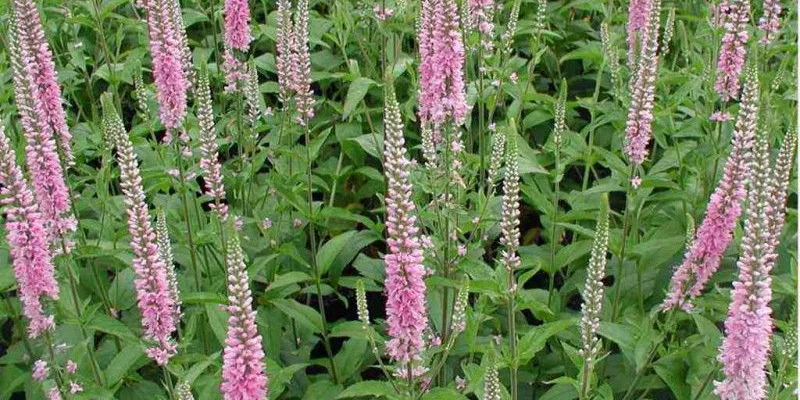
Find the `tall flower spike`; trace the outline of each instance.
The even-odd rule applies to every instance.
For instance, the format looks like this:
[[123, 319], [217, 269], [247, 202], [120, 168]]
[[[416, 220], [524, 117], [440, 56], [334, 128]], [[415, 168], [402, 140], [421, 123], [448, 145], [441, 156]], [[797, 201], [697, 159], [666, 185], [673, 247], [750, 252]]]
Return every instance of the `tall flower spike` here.
[[715, 89], [723, 101], [738, 98], [740, 86], [740, 76], [745, 64], [746, 46], [749, 36], [748, 27], [750, 8], [750, 0], [730, 0], [730, 10], [724, 23], [725, 31], [719, 53]]
[[207, 71], [203, 70], [199, 77], [196, 99], [197, 103], [197, 116], [200, 129], [199, 138], [201, 155], [200, 166], [202, 170], [205, 184], [205, 194], [211, 197], [215, 202], [210, 206], [222, 221], [228, 220], [228, 208], [224, 201], [226, 197], [221, 165], [218, 159], [218, 149], [211, 95]]
[[180, 320], [182, 315], [181, 308], [180, 294], [178, 286], [177, 277], [174, 265], [172, 249], [165, 213], [161, 208], [158, 212], [156, 220], [156, 240], [158, 247], [158, 252], [161, 259], [165, 265], [170, 297], [174, 304], [175, 313], [174, 317], [176, 321]]
[[48, 123], [47, 110], [37, 82], [37, 65], [30, 54], [31, 50], [24, 42], [25, 36], [21, 26], [29, 22], [20, 19], [26, 14], [15, 11], [10, 21], [8, 46], [13, 76], [15, 100], [21, 121], [23, 135], [26, 139], [26, 165], [30, 174], [34, 193], [42, 216], [49, 243], [54, 243], [53, 247], [59, 250], [64, 249], [69, 251], [71, 247], [67, 235], [76, 229], [76, 222], [71, 212], [71, 202], [61, 163], [58, 156], [52, 128]]
[[385, 110], [385, 126], [384, 169], [387, 182], [386, 213], [387, 241], [389, 252], [385, 257], [386, 271], [385, 290], [387, 297], [386, 308], [388, 332], [392, 339], [386, 344], [387, 354], [402, 366], [406, 366], [419, 360], [424, 347], [424, 333], [427, 327], [426, 290], [424, 279], [426, 272], [417, 223], [415, 206], [412, 200], [412, 189], [409, 179], [410, 162], [407, 157], [403, 135], [404, 129], [398, 104], [393, 89], [389, 83], [386, 87]]
[[298, 0], [295, 14], [293, 36], [292, 34], [293, 46], [293, 56], [292, 60], [293, 72], [293, 87], [296, 97], [295, 101], [298, 113], [297, 122], [303, 125], [307, 124], [314, 116], [314, 111], [313, 107], [314, 103], [313, 92], [311, 88], [311, 68], [309, 44], [309, 7], [308, 0]]
[[[262, 100], [259, 86], [258, 75], [255, 65], [252, 64], [247, 66], [247, 77], [244, 84], [243, 93], [245, 98], [247, 114], [247, 121], [253, 128], [262, 114], [261, 100]], [[252, 133], [256, 136], [257, 132]]]
[[453, 316], [451, 324], [451, 331], [455, 333], [463, 332], [466, 328], [467, 320], [466, 313], [466, 309], [468, 305], [469, 287], [469, 281], [466, 279], [457, 293], [455, 302], [453, 308]]
[[120, 167], [121, 186], [124, 197], [131, 248], [134, 254], [133, 267], [136, 277], [134, 283], [145, 340], [156, 342], [146, 350], [147, 355], [161, 365], [165, 365], [178, 349], [170, 336], [176, 331], [176, 306], [171, 295], [166, 265], [160, 256], [155, 234], [150, 219], [137, 158], [131, 141], [111, 101], [110, 95], [104, 94], [102, 98], [103, 112], [103, 126], [117, 146], [117, 160]]
[[520, 211], [518, 156], [515, 134], [507, 138], [506, 142], [505, 165], [505, 175], [503, 183], [503, 187], [504, 193], [503, 197], [501, 221], [501, 233], [500, 244], [505, 247], [501, 252], [503, 266], [508, 270], [509, 276], [509, 288], [512, 292], [516, 291], [516, 284], [513, 280], [514, 271], [519, 267], [520, 261], [518, 253], [520, 237], [519, 224]]
[[181, 58], [184, 72], [186, 75], [190, 85], [195, 81], [195, 71], [193, 65], [191, 49], [189, 47], [185, 24], [180, 4], [180, 0], [170, 0], [168, 4], [168, 12], [172, 22], [176, 38], [177, 44], [180, 50]]
[[177, 385], [176, 389], [177, 395], [178, 400], [195, 400], [195, 399], [191, 391], [191, 388], [188, 382], [183, 381]]
[[648, 21], [642, 35], [642, 46], [636, 69], [632, 79], [631, 92], [631, 102], [626, 125], [625, 152], [632, 164], [641, 165], [647, 154], [647, 146], [650, 140], [652, 131], [653, 110], [658, 61], [658, 35], [660, 16], [660, 0], [653, 0], [650, 4]]
[[176, 23], [175, 11], [170, 11], [175, 7], [171, 0], [167, 1], [153, 0], [139, 0], [140, 7], [144, 9], [148, 27], [150, 52], [151, 50], [153, 76], [156, 88], [156, 95], [159, 106], [159, 114], [162, 124], [168, 129], [174, 129], [181, 125], [186, 114], [187, 92], [190, 86], [185, 68], [185, 52], [180, 37], [186, 33], [181, 33]]
[[503, 395], [496, 363], [492, 360], [490, 360], [484, 376], [484, 393], [483, 400], [503, 400]]
[[252, 306], [252, 298], [246, 266], [238, 235], [234, 234], [229, 241], [227, 254], [228, 308], [230, 315], [228, 319], [227, 336], [223, 352], [222, 383], [220, 389], [225, 400], [261, 400], [266, 398], [268, 394], [268, 378], [265, 371], [265, 356], [262, 346], [262, 337], [257, 330], [256, 319], [256, 313]]
[[29, 320], [28, 333], [31, 338], [37, 338], [42, 332], [52, 329], [55, 325], [53, 316], [46, 313], [42, 303], [44, 298], [59, 299], [59, 287], [54, 275], [54, 267], [45, 229], [43, 217], [38, 208], [36, 200], [20, 168], [16, 162], [16, 155], [2, 126], [0, 126], [0, 154], [4, 154], [0, 161], [0, 204], [5, 206], [6, 220], [5, 225], [6, 235], [10, 250], [14, 275], [17, 282], [18, 296], [22, 304], [22, 313]]
[[741, 212], [741, 202], [746, 194], [745, 182], [751, 166], [752, 148], [756, 133], [759, 87], [755, 70], [751, 69], [746, 73], [746, 81], [743, 97], [732, 138], [732, 149], [724, 167], [723, 175], [708, 204], [705, 217], [701, 224], [681, 266], [674, 273], [669, 291], [663, 305], [664, 310], [679, 308], [687, 310], [692, 309], [692, 301], [701, 294], [706, 284], [718, 268], [724, 252], [732, 239], [734, 229]]
[[627, 33], [628, 55], [628, 65], [629, 69], [632, 73], [636, 69], [637, 58], [641, 54], [641, 50], [645, 45], [648, 35], [647, 31], [652, 13], [653, 0], [630, 0], [628, 11]]
[[[719, 358], [722, 363], [725, 380], [715, 383], [715, 392], [723, 400], [761, 400], [766, 398], [767, 376], [766, 368], [769, 361], [770, 343], [773, 326], [770, 304], [772, 297], [770, 273], [778, 257], [776, 250], [784, 221], [782, 211], [786, 204], [776, 204], [776, 197], [786, 196], [784, 183], [776, 182], [785, 171], [770, 168], [769, 151], [766, 134], [761, 134], [756, 140], [748, 201], [748, 213], [745, 223], [745, 231], [741, 246], [741, 254], [737, 264], [739, 271], [738, 280], [733, 283], [732, 298], [725, 324], [725, 337], [719, 350]], [[788, 137], [791, 146], [786, 146], [780, 151], [778, 164], [791, 171], [791, 161], [794, 148], [794, 138]]]
[[788, 130], [777, 156], [770, 182], [768, 202], [769, 201], [772, 213], [769, 216], [769, 237], [775, 241], [772, 245], [777, 248], [781, 232], [782, 232], [786, 209], [786, 202], [793, 164], [793, 157], [797, 142], [796, 132]]
[[470, 29], [477, 30], [480, 34], [481, 40], [481, 44], [487, 52], [492, 52], [494, 44], [494, 25], [493, 20], [496, 7], [495, 0], [469, 0], [467, 5], [468, 16], [465, 22], [469, 25]]
[[229, 48], [241, 51], [247, 51], [252, 40], [249, 24], [251, 18], [248, 0], [225, 0], [223, 12], [224, 16], [224, 39], [225, 43]]
[[763, 44], [770, 44], [780, 32], [780, 13], [783, 11], [779, 0], [767, 0], [763, 2], [763, 14], [759, 21], [758, 27], [763, 33], [763, 37], [758, 41]]
[[420, 59], [419, 115], [423, 123], [441, 124], [448, 120], [459, 126], [463, 123], [469, 110], [467, 103], [464, 79], [464, 62], [465, 52], [461, 33], [457, 7], [454, 0], [422, 0], [418, 36]]
[[74, 156], [72, 152], [72, 136], [67, 125], [67, 118], [63, 107], [61, 89], [57, 79], [52, 53], [46, 40], [40, 15], [33, 0], [13, 0], [13, 16], [18, 22], [20, 44], [27, 64], [26, 69], [30, 79], [35, 83], [35, 91], [32, 95], [38, 98], [41, 103], [43, 114], [45, 120], [57, 137], [58, 148], [66, 166], [74, 166]]
[[487, 184], [493, 186], [500, 176], [500, 169], [502, 166], [504, 155], [507, 132], [507, 128], [503, 128], [496, 131], [492, 136], [492, 152], [490, 158], [489, 167], [487, 173]]
[[620, 65], [618, 55], [616, 48], [612, 46], [609, 30], [609, 25], [607, 21], [602, 21], [600, 28], [601, 45], [603, 54], [609, 67], [612, 83], [615, 88], [619, 73]]
[[502, 50], [505, 55], [510, 55], [513, 50], [514, 38], [516, 34], [521, 3], [521, 0], [515, 0], [512, 6], [508, 19], [506, 30], [501, 36], [503, 46]]
[[293, 36], [294, 26], [292, 20], [292, 7], [291, 0], [277, 0], [276, 35], [276, 68], [278, 77], [279, 91], [279, 99], [286, 108], [293, 92], [292, 73], [292, 68]]
[[365, 288], [362, 280], [358, 280], [356, 287], [357, 313], [359, 320], [363, 323], [365, 330], [370, 324], [370, 320]]
[[588, 265], [583, 294], [583, 303], [581, 311], [580, 329], [582, 346], [579, 353], [584, 359], [590, 370], [602, 347], [601, 342], [597, 334], [599, 329], [600, 318], [602, 311], [604, 291], [604, 286], [602, 280], [605, 276], [609, 229], [607, 197], [604, 197], [598, 219], [590, 260]]

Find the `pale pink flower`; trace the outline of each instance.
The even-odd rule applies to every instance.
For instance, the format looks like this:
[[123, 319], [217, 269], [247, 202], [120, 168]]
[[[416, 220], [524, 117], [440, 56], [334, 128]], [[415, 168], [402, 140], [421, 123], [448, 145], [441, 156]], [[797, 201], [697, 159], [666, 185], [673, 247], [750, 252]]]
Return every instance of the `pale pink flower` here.
[[34, 362], [33, 370], [32, 372], [32, 376], [34, 380], [41, 381], [45, 380], [48, 377], [50, 370], [46, 361], [40, 359]]
[[74, 381], [70, 381], [69, 384], [69, 390], [70, 394], [75, 394], [83, 391], [83, 387], [78, 383]]
[[[19, 12], [15, 12], [10, 24], [8, 45], [14, 85], [15, 100], [21, 121], [22, 132], [26, 139], [26, 162], [37, 203], [43, 218], [44, 227], [47, 231], [46, 240], [56, 248], [63, 247], [70, 251], [67, 235], [76, 230], [76, 222], [71, 212], [71, 202], [62, 166], [58, 154], [53, 130], [48, 122], [48, 112], [45, 106], [45, 95], [41, 94], [35, 55], [26, 40], [25, 30], [21, 27], [28, 23]], [[24, 7], [15, 3], [16, 8]]]
[[773, 41], [780, 31], [780, 15], [782, 11], [780, 0], [765, 0], [763, 3], [763, 15], [759, 20], [758, 27], [763, 33], [763, 37], [758, 41], [763, 44], [768, 44]]
[[130, 245], [133, 252], [133, 268], [136, 275], [134, 282], [138, 307], [140, 311], [145, 340], [156, 342], [146, 349], [146, 354], [160, 365], [165, 365], [178, 349], [170, 336], [176, 329], [176, 306], [171, 294], [166, 265], [160, 256], [155, 233], [150, 219], [137, 158], [131, 141], [114, 107], [111, 103], [110, 96], [103, 95], [103, 124], [108, 136], [112, 138], [116, 144], [122, 192], [125, 198], [124, 202], [126, 209], [128, 229], [130, 237]]
[[15, 161], [16, 155], [2, 126], [0, 126], [0, 152], [3, 156], [0, 160], [0, 204], [5, 206], [6, 220], [5, 225], [7, 241], [9, 245], [13, 271], [17, 284], [17, 296], [22, 304], [22, 313], [29, 320], [28, 333], [31, 338], [37, 338], [42, 332], [52, 329], [55, 325], [53, 316], [46, 313], [43, 304], [45, 298], [56, 300], [59, 296], [59, 287], [54, 274], [54, 268], [43, 217], [38, 208], [39, 201], [34, 196], [20, 168]]
[[628, 11], [627, 33], [628, 55], [628, 65], [630, 70], [633, 71], [640, 51], [646, 40], [647, 35], [646, 31], [650, 23], [652, 4], [654, 0], [630, 0]]
[[721, 111], [714, 111], [709, 118], [711, 121], [720, 122], [724, 122], [732, 120], [732, 116], [727, 112]]
[[691, 247], [685, 256], [683, 263], [674, 273], [669, 291], [663, 305], [664, 309], [682, 308], [688, 310], [692, 308], [692, 300], [700, 295], [706, 284], [718, 268], [724, 252], [732, 239], [733, 231], [741, 212], [741, 202], [746, 194], [745, 183], [748, 171], [751, 167], [752, 147], [755, 136], [758, 113], [758, 97], [759, 89], [755, 71], [750, 70], [747, 74], [743, 98], [732, 139], [732, 149], [724, 167], [723, 177], [712, 195], [706, 210], [706, 216], [697, 231]]
[[388, 331], [391, 339], [386, 345], [388, 355], [399, 363], [400, 370], [406, 370], [409, 363], [414, 363], [420, 360], [421, 353], [425, 347], [424, 333], [427, 328], [426, 289], [424, 278], [427, 272], [423, 264], [424, 259], [421, 247], [419, 230], [416, 220], [416, 208], [412, 198], [407, 155], [404, 142], [402, 118], [392, 87], [386, 86], [385, 115], [384, 171], [387, 180], [386, 209], [387, 242], [389, 251], [385, 258], [386, 269], [385, 290], [387, 297], [386, 307]]
[[272, 226], [272, 221], [270, 218], [266, 217], [262, 222], [262, 226], [265, 230], [269, 230]]
[[72, 360], [67, 360], [65, 368], [68, 373], [71, 374], [75, 374], [77, 370], [77, 364]]
[[292, 55], [292, 86], [295, 93], [295, 102], [298, 113], [297, 122], [301, 125], [306, 125], [314, 116], [313, 104], [314, 106], [313, 92], [311, 88], [311, 68], [309, 44], [309, 34], [308, 29], [309, 17], [308, 0], [299, 0], [296, 7], [293, 30], [292, 41], [293, 48]]
[[655, 86], [658, 62], [658, 37], [660, 5], [660, 0], [653, 0], [648, 9], [649, 13], [648, 19], [642, 33], [642, 40], [640, 53], [634, 75], [631, 81], [631, 100], [626, 125], [625, 152], [632, 164], [641, 165], [648, 153], [647, 146], [652, 135], [653, 110], [655, 94]]
[[183, 122], [186, 112], [187, 92], [190, 86], [185, 65], [185, 52], [182, 46], [181, 41], [183, 27], [176, 24], [174, 14], [170, 9], [170, 1], [150, 0], [139, 0], [139, 6], [144, 10], [149, 34], [149, 44], [152, 60], [153, 76], [156, 88], [156, 95], [159, 106], [159, 114], [161, 122], [168, 130], [176, 128]]
[[634, 189], [638, 189], [641, 186], [642, 182], [642, 178], [639, 176], [634, 176], [631, 180], [631, 185]]
[[258, 332], [256, 322], [256, 313], [252, 306], [252, 298], [244, 256], [238, 237], [235, 233], [228, 243], [227, 258], [228, 302], [227, 310], [230, 314], [228, 319], [227, 336], [223, 353], [222, 382], [220, 389], [225, 400], [260, 400], [265, 399], [268, 393], [268, 378], [265, 371], [265, 356], [262, 346], [262, 337]]
[[394, 12], [393, 8], [387, 7], [383, 7], [378, 4], [373, 4], [373, 12], [376, 18], [380, 21], [385, 21], [393, 16]]
[[250, 31], [249, 22], [251, 17], [248, 0], [225, 0], [223, 12], [224, 18], [224, 36], [225, 44], [232, 49], [243, 51], [247, 51], [252, 38]]
[[778, 257], [776, 250], [783, 225], [787, 183], [790, 176], [794, 149], [796, 144], [794, 135], [790, 134], [780, 152], [774, 170], [770, 165], [768, 138], [763, 134], [756, 139], [753, 164], [748, 195], [748, 215], [745, 222], [745, 230], [741, 245], [741, 252], [737, 265], [740, 273], [731, 293], [731, 302], [725, 324], [725, 337], [719, 349], [719, 360], [723, 363], [724, 380], [715, 383], [715, 392], [723, 400], [761, 400], [766, 398], [767, 380], [767, 366], [769, 361], [770, 343], [773, 327], [770, 304], [772, 294], [770, 273]]
[[298, 228], [302, 226], [303, 225], [303, 221], [301, 219], [297, 218], [295, 218], [292, 224], [294, 228]]
[[746, 46], [749, 36], [748, 27], [750, 8], [750, 0], [730, 0], [730, 11], [724, 24], [725, 30], [718, 58], [717, 71], [717, 79], [714, 87], [723, 101], [738, 98], [740, 87], [740, 75], [745, 64]]
[[48, 400], [62, 400], [62, 397], [58, 387], [52, 387], [48, 392]]
[[494, 0], [468, 0], [467, 5], [468, 16], [465, 22], [465, 26], [471, 29], [480, 32], [481, 44], [487, 52], [492, 52], [494, 43], [494, 24], [493, 22], [496, 5]]
[[419, 71], [420, 77], [419, 88], [419, 115], [423, 123], [441, 124], [448, 120], [460, 126], [464, 122], [469, 110], [466, 98], [464, 79], [464, 65], [465, 53], [457, 7], [455, 0], [422, 0], [417, 36], [419, 45], [420, 61]]
[[74, 165], [74, 157], [72, 151], [72, 136], [67, 125], [67, 120], [62, 101], [61, 89], [57, 79], [52, 53], [46, 40], [39, 13], [33, 0], [13, 0], [13, 16], [18, 22], [20, 46], [30, 67], [26, 70], [31, 74], [30, 78], [35, 84], [36, 93], [31, 94], [39, 99], [45, 120], [55, 134], [60, 152], [67, 166]]

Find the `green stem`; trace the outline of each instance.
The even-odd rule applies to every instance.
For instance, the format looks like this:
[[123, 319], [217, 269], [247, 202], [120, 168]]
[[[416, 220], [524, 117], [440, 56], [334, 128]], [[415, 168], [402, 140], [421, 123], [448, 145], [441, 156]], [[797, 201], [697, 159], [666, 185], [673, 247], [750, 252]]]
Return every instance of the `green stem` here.
[[308, 214], [308, 220], [311, 262], [314, 276], [318, 307], [322, 321], [322, 331], [323, 343], [331, 365], [331, 372], [334, 382], [338, 384], [339, 380], [328, 334], [328, 326], [321, 286], [321, 277], [317, 260], [316, 236], [314, 223], [312, 175], [312, 163], [310, 149], [310, 130], [308, 126], [309, 121], [305, 120], [304, 128], [306, 155], [306, 166]]

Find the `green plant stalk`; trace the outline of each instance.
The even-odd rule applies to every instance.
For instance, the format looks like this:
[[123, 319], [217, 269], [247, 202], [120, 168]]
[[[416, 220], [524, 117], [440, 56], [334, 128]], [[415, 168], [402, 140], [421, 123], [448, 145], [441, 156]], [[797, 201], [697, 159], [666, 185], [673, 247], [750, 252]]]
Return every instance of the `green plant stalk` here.
[[712, 368], [711, 370], [706, 377], [702, 384], [700, 388], [692, 400], [700, 400], [702, 395], [704, 392], [706, 388], [711, 382], [716, 372], [716, 368]]
[[[110, 85], [113, 89], [115, 95], [117, 91], [117, 81], [114, 70], [115, 61], [112, 59], [108, 44], [106, 39], [106, 35], [104, 30], [99, 8], [98, 5], [98, 0], [93, 0], [92, 3], [95, 13], [97, 28], [99, 32], [101, 46], [109, 71], [109, 75]], [[118, 110], [121, 108], [119, 103], [116, 104]], [[119, 102], [119, 96], [114, 96], [117, 100]]]
[[310, 130], [308, 126], [309, 121], [305, 119], [304, 128], [306, 155], [306, 166], [308, 213], [308, 220], [311, 262], [314, 276], [318, 307], [322, 321], [322, 331], [323, 343], [331, 365], [331, 372], [334, 383], [339, 384], [339, 380], [328, 334], [328, 326], [324, 303], [321, 288], [321, 278], [317, 259], [316, 236], [314, 224], [313, 209], [312, 165], [310, 149]]
[[560, 187], [560, 145], [557, 144], [555, 154], [555, 162], [556, 176], [554, 180], [553, 212], [551, 234], [551, 268], [552, 272], [549, 272], [548, 293], [548, 309], [551, 305], [554, 292], [555, 263], [556, 255], [557, 226], [558, 210]]
[[[76, 314], [79, 321], [79, 328], [83, 338], [87, 343], [87, 354], [89, 358], [92, 371], [96, 384], [100, 386], [104, 385], [102, 377], [99, 371], [99, 365], [97, 362], [94, 352], [94, 345], [87, 332], [84, 325], [83, 314], [77, 289], [76, 279], [70, 262], [64, 269], [67, 271], [68, 280], [72, 299]], [[64, 239], [62, 236], [61, 244], [63, 254], [67, 255], [68, 253]], [[69, 261], [71, 261], [71, 256], [67, 256]]]
[[[593, 149], [595, 128], [593, 125], [589, 132], [587, 151], [585, 158], [586, 164], [585, 162], [582, 186], [582, 191], [586, 191], [588, 187], [589, 171], [592, 166], [590, 159]], [[593, 94], [593, 106], [590, 110], [590, 122], [595, 120], [594, 108], [597, 104], [599, 97], [600, 88], [602, 79], [602, 75], [604, 71], [606, 63], [603, 61], [598, 71]]]
[[[187, 232], [187, 239], [189, 247], [190, 259], [194, 273], [195, 284], [198, 291], [201, 291], [201, 280], [194, 241], [188, 203], [188, 199], [186, 193], [188, 189], [185, 180], [185, 172], [180, 150], [178, 143], [178, 139], [174, 137], [174, 147], [178, 166], [179, 174], [183, 216], [185, 221]], [[210, 277], [209, 265], [206, 265], [206, 274]]]
[[589, 380], [593, 367], [588, 360], [584, 360], [584, 363], [581, 370], [580, 390], [579, 395], [579, 400], [588, 400], [590, 392], [590, 380]]
[[511, 358], [510, 373], [511, 398], [514, 400], [518, 400], [518, 368], [517, 343], [515, 309], [516, 285], [514, 271], [509, 268], [508, 273], [509, 294], [508, 305], [509, 342], [509, 349]]
[[165, 364], [162, 368], [164, 378], [168, 396], [169, 400], [177, 399], [175, 392], [174, 385], [172, 381], [171, 375], [168, 370]]
[[[626, 199], [623, 220], [623, 227], [621, 249], [616, 271], [615, 276], [615, 291], [612, 309], [612, 321], [616, 321], [618, 316], [619, 308], [619, 301], [621, 297], [622, 276], [622, 272], [624, 265], [627, 240], [628, 232], [630, 223], [629, 219], [630, 217], [629, 212], [632, 189], [630, 182], [628, 182], [628, 187], [626, 193]], [[629, 176], [633, 176], [634, 168], [632, 165], [631, 167]]]

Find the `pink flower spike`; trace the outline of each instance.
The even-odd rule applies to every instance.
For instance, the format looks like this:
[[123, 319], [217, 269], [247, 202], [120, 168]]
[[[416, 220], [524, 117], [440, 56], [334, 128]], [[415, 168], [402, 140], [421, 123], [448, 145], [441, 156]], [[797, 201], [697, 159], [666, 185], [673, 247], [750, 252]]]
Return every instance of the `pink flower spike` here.
[[33, 0], [14, 0], [14, 18], [23, 23], [19, 23], [21, 46], [25, 54], [25, 59], [30, 62], [28, 72], [36, 87], [36, 92], [32, 95], [38, 98], [41, 104], [44, 119], [57, 137], [58, 148], [66, 166], [74, 166], [74, 157], [72, 151], [72, 136], [67, 125], [67, 118], [63, 107], [61, 90], [57, 77], [52, 53], [46, 40], [39, 13]]
[[385, 258], [386, 269], [385, 290], [387, 297], [386, 308], [388, 332], [392, 339], [386, 344], [387, 354], [400, 364], [400, 370], [405, 370], [407, 366], [420, 360], [421, 354], [425, 347], [424, 334], [427, 327], [427, 315], [425, 294], [426, 290], [424, 279], [427, 272], [423, 264], [424, 259], [416, 219], [415, 205], [411, 197], [411, 186], [408, 179], [409, 173], [409, 163], [404, 143], [402, 117], [391, 84], [387, 84], [385, 104], [385, 129], [384, 168], [387, 181], [386, 210], [387, 243], [389, 251]]
[[21, 5], [15, 3], [15, 11], [12, 16], [9, 31], [8, 47], [13, 74], [15, 100], [21, 121], [22, 132], [26, 139], [26, 162], [34, 192], [47, 234], [47, 240], [56, 249], [69, 251], [71, 246], [67, 236], [76, 230], [76, 222], [71, 213], [71, 202], [62, 167], [58, 154], [53, 130], [48, 122], [48, 112], [45, 106], [45, 97], [40, 91], [34, 57], [29, 38], [22, 26], [26, 26], [29, 22], [20, 19], [26, 14], [17, 10]]
[[224, 38], [226, 46], [241, 51], [247, 51], [252, 38], [250, 31], [249, 22], [251, 18], [248, 0], [225, 0], [223, 12], [224, 16]]
[[190, 86], [185, 66], [186, 58], [186, 51], [181, 42], [181, 37], [185, 34], [177, 23], [169, 1], [149, 0], [139, 0], [139, 5], [145, 12], [149, 35], [153, 68], [153, 76], [156, 88], [156, 95], [159, 106], [159, 114], [162, 124], [169, 129], [175, 129], [181, 125], [186, 113], [187, 92]]
[[422, 0], [417, 34], [419, 45], [420, 61], [419, 115], [423, 123], [431, 122], [437, 125], [449, 120], [458, 125], [463, 124], [469, 111], [469, 107], [467, 103], [464, 79], [464, 69], [465, 51], [461, 31], [457, 7], [455, 0]]
[[50, 371], [48, 365], [46, 361], [40, 359], [34, 362], [34, 368], [33, 366], [32, 376], [34, 380], [41, 381], [45, 380], [48, 376]]
[[746, 194], [745, 182], [747, 177], [747, 172], [751, 167], [752, 147], [755, 136], [758, 111], [758, 97], [759, 89], [754, 70], [747, 73], [743, 98], [732, 139], [732, 150], [724, 166], [723, 175], [708, 204], [705, 217], [696, 234], [682, 264], [674, 273], [669, 291], [663, 305], [663, 309], [681, 308], [687, 310], [692, 309], [692, 300], [699, 296], [707, 283], [719, 267], [724, 252], [732, 239], [734, 227], [741, 213], [741, 203]]
[[265, 371], [265, 356], [262, 346], [262, 337], [257, 330], [256, 319], [256, 313], [252, 306], [252, 296], [243, 252], [240, 245], [238, 234], [234, 233], [228, 244], [227, 272], [229, 305], [226, 307], [230, 314], [228, 321], [227, 336], [223, 353], [222, 382], [220, 389], [225, 400], [261, 400], [266, 398], [268, 394], [268, 378]]
[[749, 36], [748, 27], [750, 8], [750, 0], [730, 0], [729, 12], [724, 24], [725, 30], [718, 58], [717, 71], [717, 79], [715, 85], [715, 89], [723, 101], [738, 98], [740, 87], [740, 76], [745, 64], [746, 46]]
[[[14, 275], [17, 282], [17, 294], [22, 304], [22, 313], [29, 320], [28, 333], [31, 338], [37, 338], [41, 333], [55, 328], [54, 317], [44, 311], [43, 299], [48, 298], [54, 300], [59, 298], [59, 287], [54, 275], [54, 268], [43, 217], [39, 211], [38, 204], [16, 161], [16, 155], [2, 126], [0, 126], [0, 154], [4, 155], [0, 160], [0, 204], [5, 206], [6, 219], [5, 226]], [[38, 362], [36, 367], [41, 367]]]
[[170, 335], [177, 330], [175, 316], [179, 315], [170, 290], [167, 268], [159, 253], [155, 232], [151, 223], [137, 158], [131, 141], [111, 101], [110, 95], [106, 94], [101, 99], [103, 107], [103, 123], [106, 133], [116, 144], [122, 191], [124, 195], [130, 244], [133, 254], [133, 268], [136, 275], [134, 282], [138, 307], [141, 315], [141, 321], [144, 332], [144, 339], [155, 343], [146, 349], [146, 354], [160, 365], [165, 365], [178, 350]]
[[780, 32], [780, 15], [782, 11], [780, 0], [765, 0], [763, 3], [763, 15], [759, 20], [758, 27], [763, 33], [763, 37], [758, 41], [763, 44], [770, 44]]

